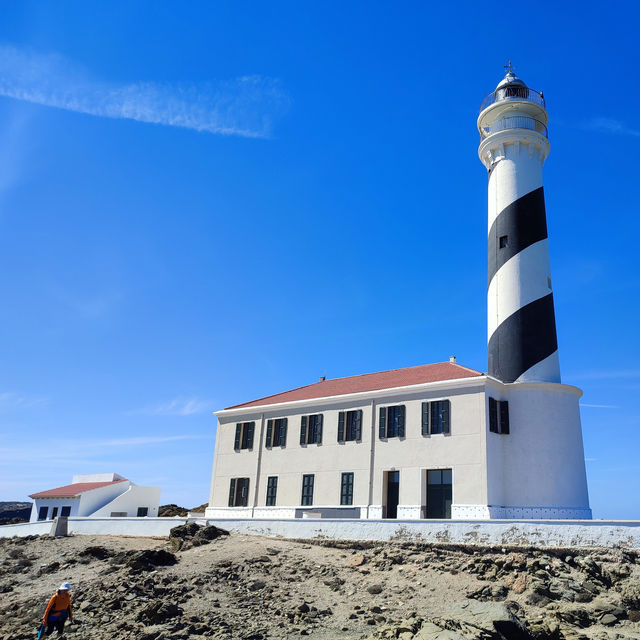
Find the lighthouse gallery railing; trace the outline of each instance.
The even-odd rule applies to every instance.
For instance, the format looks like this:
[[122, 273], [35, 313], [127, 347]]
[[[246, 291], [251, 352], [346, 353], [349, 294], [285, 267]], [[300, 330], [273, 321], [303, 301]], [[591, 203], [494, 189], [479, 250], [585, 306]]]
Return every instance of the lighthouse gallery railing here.
[[497, 102], [514, 100], [515, 101], [520, 101], [524, 100], [529, 101], [544, 107], [546, 106], [544, 98], [541, 93], [526, 87], [505, 85], [506, 86], [496, 90], [487, 96], [482, 103], [479, 110], [481, 112], [488, 107]]
[[541, 122], [530, 117], [524, 116], [511, 116], [504, 117], [488, 125], [483, 127], [480, 138], [481, 140], [497, 132], [512, 129], [524, 129], [538, 132], [548, 138], [548, 131], [546, 126]]

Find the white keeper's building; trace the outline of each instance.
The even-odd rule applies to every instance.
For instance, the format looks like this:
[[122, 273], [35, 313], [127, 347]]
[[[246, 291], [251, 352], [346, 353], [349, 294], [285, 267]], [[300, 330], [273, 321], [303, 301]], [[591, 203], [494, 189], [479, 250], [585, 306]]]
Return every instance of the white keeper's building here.
[[479, 519], [496, 518], [591, 518], [588, 495], [579, 407], [580, 389], [561, 383], [557, 344], [542, 175], [542, 168], [549, 151], [545, 102], [543, 95], [529, 88], [509, 68], [506, 76], [482, 104], [477, 124], [481, 140], [478, 154], [489, 173], [488, 224], [488, 373], [478, 372], [451, 361], [319, 382], [216, 412], [218, 423], [208, 518], [284, 518], [317, 517], [422, 519], [427, 518]]

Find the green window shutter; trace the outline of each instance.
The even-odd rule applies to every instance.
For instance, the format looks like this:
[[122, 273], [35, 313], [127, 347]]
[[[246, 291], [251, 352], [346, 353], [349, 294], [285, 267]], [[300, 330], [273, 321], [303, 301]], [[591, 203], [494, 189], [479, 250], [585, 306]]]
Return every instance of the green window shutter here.
[[242, 424], [237, 422], [236, 427], [235, 436], [234, 447], [235, 451], [240, 449], [240, 443], [242, 428]]
[[355, 440], [362, 440], [362, 415], [363, 413], [361, 409], [356, 412], [355, 429]]
[[386, 421], [387, 407], [381, 407], [379, 411], [379, 438], [383, 440], [386, 436]]
[[316, 441], [318, 444], [322, 443], [323, 418], [323, 414], [319, 414], [318, 418], [317, 429], [317, 437]]
[[251, 449], [253, 448], [253, 444], [255, 427], [255, 422], [250, 422], [247, 426], [248, 433], [247, 436], [247, 446], [250, 450]]
[[424, 437], [425, 436], [429, 435], [429, 430], [430, 402], [422, 402], [422, 409], [421, 432]]
[[510, 434], [509, 414], [509, 410], [508, 401], [502, 401], [499, 403], [500, 415], [500, 432], [503, 434]]
[[442, 407], [441, 412], [442, 410], [442, 431], [445, 435], [450, 433], [450, 400], [446, 400], [442, 401], [441, 405]]
[[308, 417], [306, 416], [302, 416], [301, 418], [300, 435], [300, 444], [303, 445], [307, 443], [307, 423]]
[[228, 506], [231, 507], [235, 506], [235, 500], [236, 484], [236, 480], [237, 479], [233, 478], [230, 481], [230, 486], [229, 497]]
[[489, 430], [494, 433], [498, 433], [498, 415], [497, 402], [494, 398], [490, 397], [489, 400]]
[[273, 427], [273, 419], [269, 419], [267, 422], [266, 436], [265, 441], [265, 447], [271, 447], [272, 445]]
[[343, 442], [345, 438], [345, 432], [344, 434], [345, 426], [345, 412], [341, 411], [338, 415], [338, 429], [337, 438], [338, 442]]
[[287, 431], [288, 420], [288, 418], [281, 419], [280, 426], [280, 445], [283, 447], [287, 446], [286, 445]]
[[240, 479], [241, 505], [242, 506], [246, 507], [248, 504], [249, 482], [249, 478]]
[[398, 437], [405, 437], [405, 405], [398, 406]]

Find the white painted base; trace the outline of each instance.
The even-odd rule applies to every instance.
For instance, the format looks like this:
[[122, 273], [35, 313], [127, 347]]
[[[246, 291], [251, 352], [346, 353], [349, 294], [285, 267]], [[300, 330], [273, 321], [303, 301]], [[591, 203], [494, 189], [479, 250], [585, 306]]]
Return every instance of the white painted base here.
[[383, 515], [383, 509], [382, 505], [372, 505], [368, 507], [367, 519], [378, 520], [382, 519]]
[[422, 518], [422, 509], [421, 505], [398, 505], [397, 510], [397, 519], [402, 520], [418, 520]]
[[592, 513], [589, 508], [559, 507], [508, 506], [482, 505], [452, 505], [452, 519], [477, 519], [481, 520], [494, 519], [528, 519], [537, 520], [542, 519], [546, 520], [550, 519], [569, 520], [573, 519], [582, 520], [588, 520], [592, 518]]

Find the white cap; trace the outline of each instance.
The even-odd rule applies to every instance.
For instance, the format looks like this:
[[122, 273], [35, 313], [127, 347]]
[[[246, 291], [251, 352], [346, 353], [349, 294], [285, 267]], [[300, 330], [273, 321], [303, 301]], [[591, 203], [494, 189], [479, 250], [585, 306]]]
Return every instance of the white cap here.
[[70, 586], [69, 582], [63, 582], [60, 586], [58, 590], [70, 590]]

